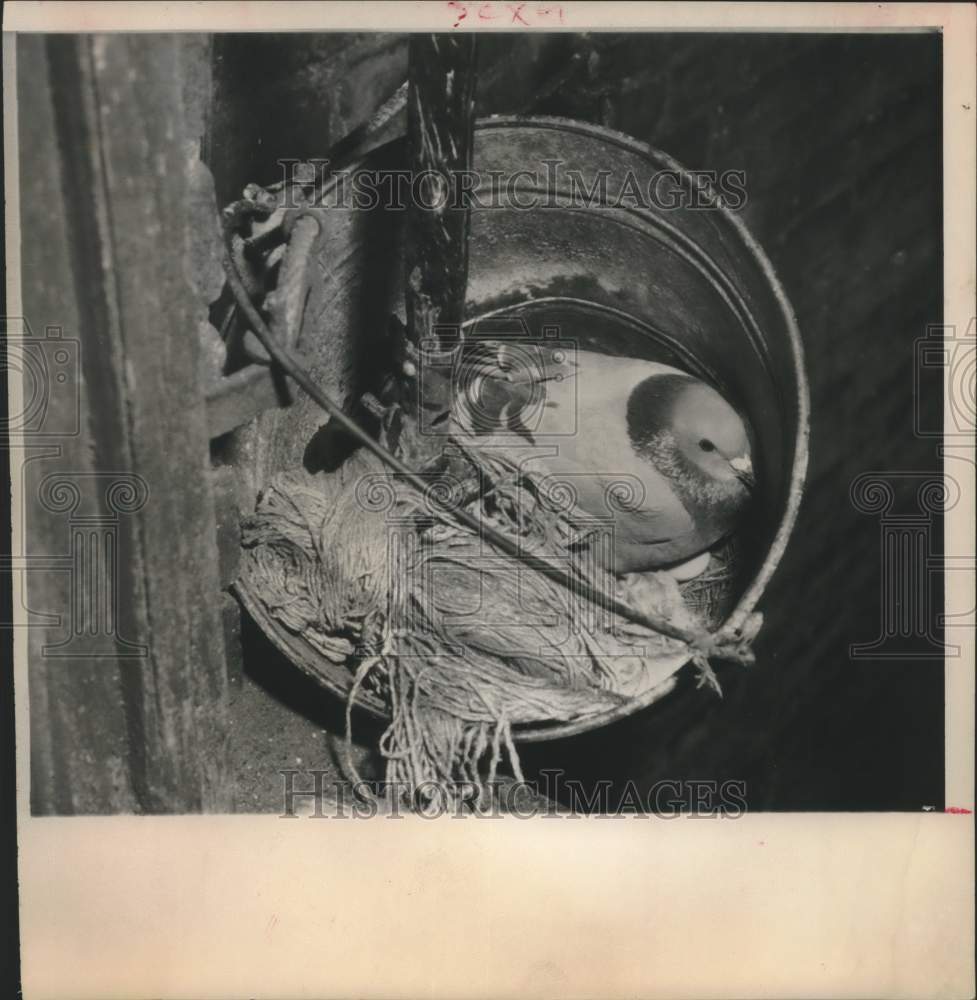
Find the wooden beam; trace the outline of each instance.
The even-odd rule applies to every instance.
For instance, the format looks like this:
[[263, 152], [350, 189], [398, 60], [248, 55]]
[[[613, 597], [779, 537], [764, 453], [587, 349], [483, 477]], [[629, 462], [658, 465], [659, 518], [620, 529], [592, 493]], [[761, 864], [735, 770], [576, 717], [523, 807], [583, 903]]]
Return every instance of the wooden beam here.
[[[194, 37], [121, 35], [20, 38], [22, 233], [47, 244], [24, 258], [24, 309], [35, 328], [57, 323], [79, 343], [80, 436], [57, 442], [54, 456], [38, 459], [27, 481], [29, 551], [33, 558], [51, 550], [68, 514], [36, 500], [52, 473], [73, 482], [86, 515], [114, 525], [114, 548], [97, 573], [31, 573], [27, 589], [32, 610], [61, 612], [63, 621], [32, 630], [30, 684], [34, 751], [32, 802], [37, 813], [225, 811], [232, 806], [226, 765], [227, 679], [219, 609], [214, 507], [209, 475], [206, 412], [200, 381], [199, 324], [206, 311], [186, 267], [191, 240], [190, 183], [202, 122], [184, 81], [206, 88], [206, 50]], [[91, 615], [99, 594], [116, 603], [116, 614], [87, 622], [80, 636], [67, 594], [74, 592]], [[127, 484], [127, 497], [111, 490], [115, 481]]]

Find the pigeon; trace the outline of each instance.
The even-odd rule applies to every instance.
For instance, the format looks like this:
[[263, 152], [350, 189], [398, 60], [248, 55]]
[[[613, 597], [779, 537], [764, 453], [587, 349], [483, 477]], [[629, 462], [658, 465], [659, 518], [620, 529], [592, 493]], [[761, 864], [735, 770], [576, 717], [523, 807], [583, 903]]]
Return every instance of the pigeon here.
[[456, 369], [452, 412], [453, 428], [483, 448], [500, 448], [519, 457], [519, 466], [549, 486], [569, 492], [577, 509], [613, 531], [610, 569], [618, 575], [662, 569], [675, 569], [682, 580], [708, 563], [707, 552], [735, 529], [755, 490], [751, 435], [747, 422], [715, 388], [686, 372], [661, 363], [546, 345], [484, 341], [471, 345]]

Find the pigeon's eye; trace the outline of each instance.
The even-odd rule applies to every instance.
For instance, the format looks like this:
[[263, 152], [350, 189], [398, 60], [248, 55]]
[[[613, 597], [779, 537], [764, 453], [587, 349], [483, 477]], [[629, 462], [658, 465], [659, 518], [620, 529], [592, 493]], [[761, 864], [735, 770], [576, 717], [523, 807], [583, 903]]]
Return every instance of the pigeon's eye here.
[[706, 452], [711, 452], [716, 450], [714, 443], [707, 439], [701, 439], [699, 442], [700, 449]]

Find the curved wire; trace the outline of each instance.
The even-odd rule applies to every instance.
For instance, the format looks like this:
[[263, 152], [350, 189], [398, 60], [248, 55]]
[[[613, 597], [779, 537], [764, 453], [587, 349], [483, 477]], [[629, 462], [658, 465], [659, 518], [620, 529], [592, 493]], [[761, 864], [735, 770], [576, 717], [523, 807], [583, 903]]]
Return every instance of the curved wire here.
[[231, 240], [233, 229], [242, 214], [250, 208], [237, 202], [222, 213], [223, 245], [222, 264], [233, 296], [240, 310], [271, 357], [322, 409], [358, 442], [392, 470], [407, 484], [430, 499], [445, 518], [462, 524], [507, 554], [570, 590], [580, 594], [598, 606], [609, 609], [622, 618], [671, 638], [681, 641], [705, 653], [738, 660], [737, 645], [718, 641], [719, 635], [705, 630], [696, 632], [678, 627], [663, 617], [639, 611], [548, 560], [528, 553], [515, 541], [463, 508], [450, 506], [431, 494], [423, 478], [380, 444], [315, 383], [295, 355], [276, 338], [251, 300], [238, 271], [231, 252]]

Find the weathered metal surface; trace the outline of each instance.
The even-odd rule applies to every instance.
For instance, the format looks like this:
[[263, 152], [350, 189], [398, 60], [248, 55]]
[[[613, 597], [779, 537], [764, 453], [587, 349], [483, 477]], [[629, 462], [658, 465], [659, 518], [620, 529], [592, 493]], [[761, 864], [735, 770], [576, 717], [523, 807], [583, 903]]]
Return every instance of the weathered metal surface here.
[[[61, 612], [61, 621], [31, 629], [32, 808], [40, 813], [181, 812], [230, 808], [226, 769], [227, 681], [219, 611], [213, 500], [207, 470], [207, 433], [202, 391], [199, 329], [207, 306], [185, 266], [194, 248], [189, 210], [200, 101], [184, 87], [205, 88], [207, 48], [196, 38], [113, 35], [20, 39], [20, 105], [35, 115], [21, 118], [22, 230], [33, 238], [25, 241], [24, 308], [36, 328], [55, 322], [79, 340], [81, 401], [79, 433], [32, 462], [27, 476], [28, 552], [36, 557], [64, 546], [65, 518], [95, 517], [112, 526], [114, 542], [96, 571], [29, 574], [27, 594], [33, 610]], [[102, 598], [117, 604], [107, 617]]]
[[[594, 331], [577, 330], [579, 345], [632, 356], [669, 357], [711, 378], [745, 410], [758, 434], [762, 504], [754, 541], [759, 556], [728, 625], [736, 628], [755, 606], [782, 553], [796, 516], [806, 462], [807, 392], [800, 342], [791, 310], [763, 254], [735, 215], [696, 191], [687, 174], [670, 158], [628, 137], [593, 126], [559, 119], [497, 119], [481, 121], [476, 128], [474, 165], [483, 175], [531, 170], [546, 179], [546, 161], [559, 161], [566, 175], [576, 170], [589, 190], [602, 170], [608, 178], [606, 197], [592, 206], [572, 205], [567, 185], [523, 182], [516, 193], [523, 207], [494, 205], [472, 212], [467, 320], [529, 309], [544, 318], [585, 305], [595, 311]], [[320, 210], [322, 235], [315, 252], [323, 279], [306, 306], [298, 342], [316, 377], [330, 393], [348, 398], [363, 390], [368, 369], [345, 344], [368, 351], [391, 311], [401, 311], [403, 214], [330, 208]], [[300, 463], [316, 468], [313, 442], [324, 417], [312, 401], [299, 397], [290, 409], [261, 417], [251, 471], [258, 486], [278, 471]], [[301, 638], [284, 635], [245, 594], [245, 604], [283, 652], [339, 695], [349, 690], [350, 674], [304, 648]], [[660, 172], [669, 177], [659, 190], [665, 208], [631, 206], [619, 195], [631, 175], [643, 192]], [[403, 147], [394, 143], [365, 160], [364, 169], [396, 169], [403, 161]], [[611, 721], [603, 716], [582, 724], [520, 732], [523, 740], [551, 738]], [[601, 329], [600, 315], [617, 317], [613, 343]], [[492, 192], [486, 186], [476, 191], [483, 203], [492, 203]], [[339, 373], [329, 362], [337, 356], [350, 359]], [[690, 199], [690, 207], [680, 207], [669, 194]], [[541, 200], [538, 208], [524, 207], [534, 193]], [[636, 701], [618, 716], [642, 707]]]

